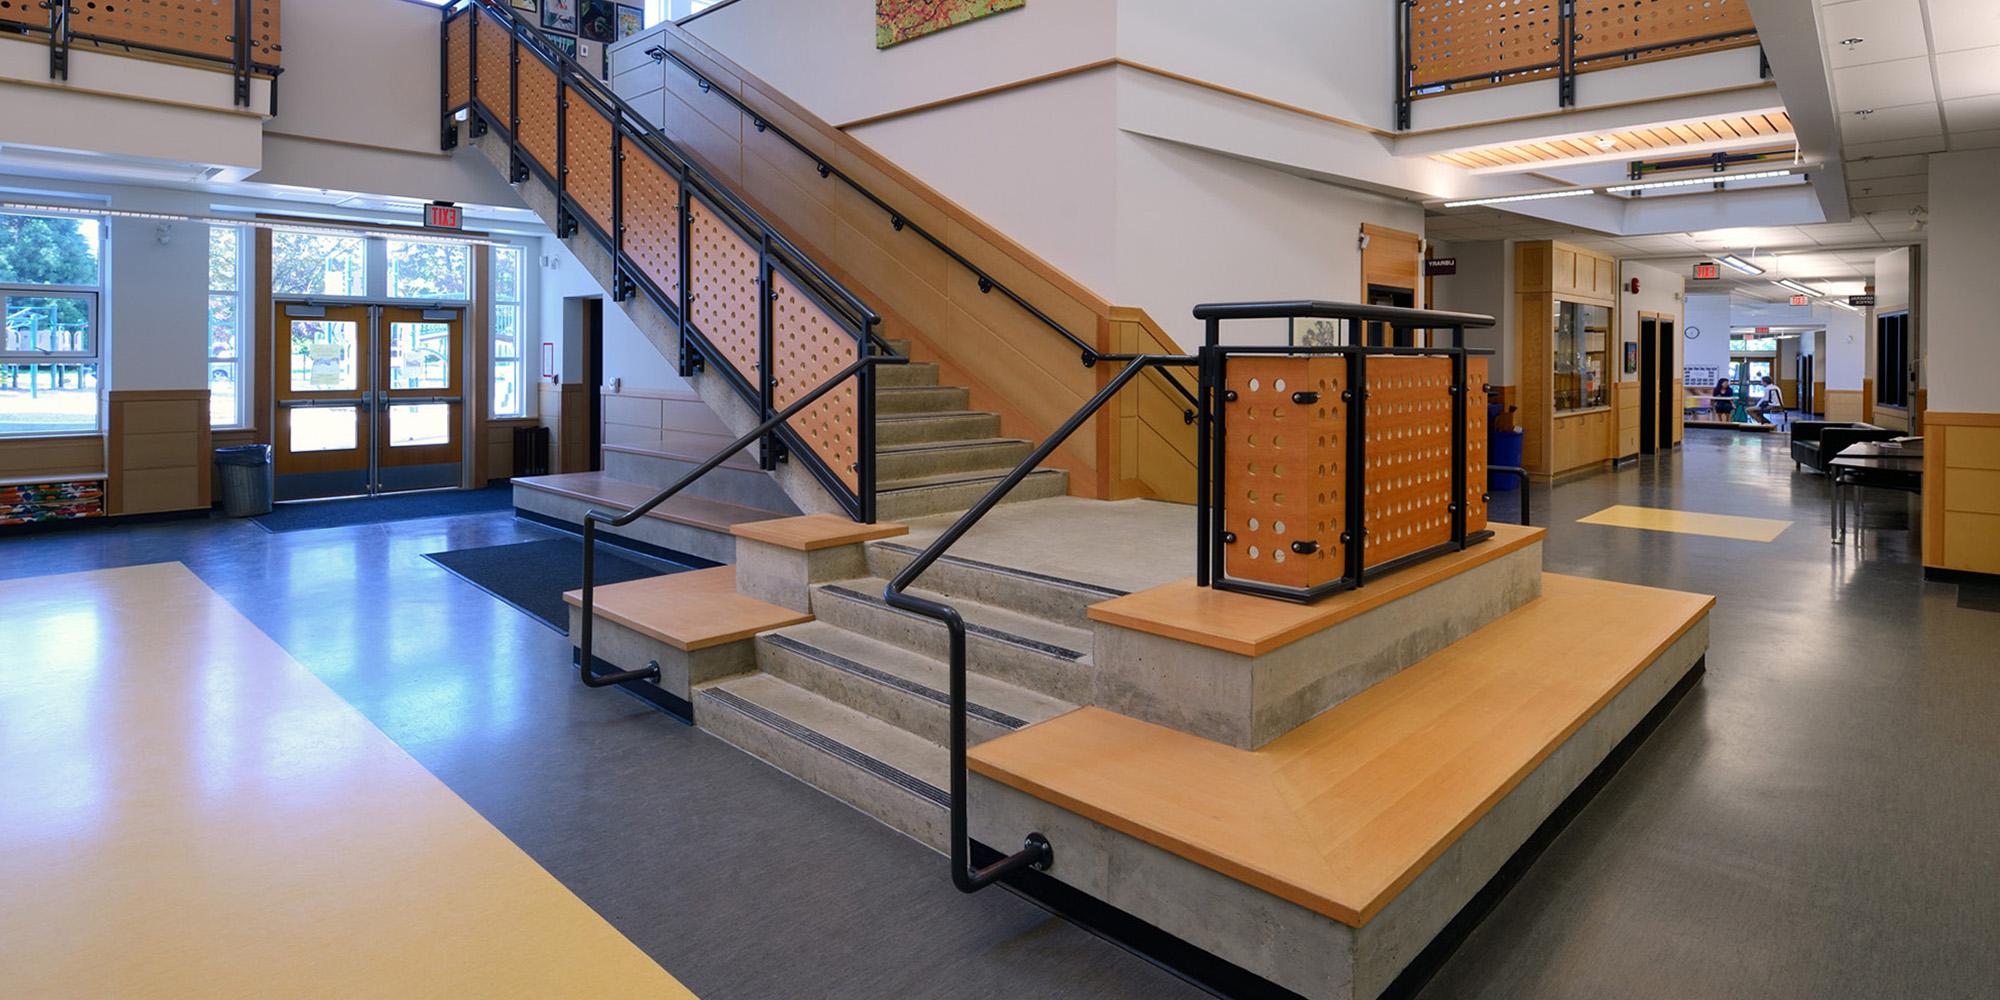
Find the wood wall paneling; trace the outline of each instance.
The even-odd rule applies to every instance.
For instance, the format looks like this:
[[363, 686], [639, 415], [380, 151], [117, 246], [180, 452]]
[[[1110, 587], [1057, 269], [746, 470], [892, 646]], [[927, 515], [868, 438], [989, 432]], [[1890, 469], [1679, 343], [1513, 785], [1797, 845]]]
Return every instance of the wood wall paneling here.
[[555, 473], [585, 472], [590, 470], [588, 400], [585, 386], [579, 383], [553, 384], [543, 381], [538, 385], [539, 425], [550, 429], [550, 472]]
[[1519, 326], [1520, 374], [1518, 424], [1525, 432], [1523, 467], [1532, 473], [1547, 477], [1611, 459], [1620, 447], [1615, 395], [1612, 406], [1589, 414], [1556, 416], [1553, 399], [1553, 322], [1557, 300], [1603, 305], [1610, 309], [1612, 327], [1607, 340], [1607, 359], [1615, 366], [1620, 339], [1616, 293], [1616, 261], [1558, 241], [1535, 241], [1516, 244], [1516, 313]]
[[199, 509], [210, 506], [212, 494], [212, 445], [209, 421], [209, 390], [178, 390], [112, 391], [108, 394], [107, 453], [107, 513], [116, 515]]
[[2000, 413], [1930, 412], [1926, 414], [1924, 521], [1924, 562], [1927, 567], [2000, 575]]
[[0, 479], [19, 480], [46, 477], [53, 480], [69, 477], [86, 477], [105, 473], [107, 460], [104, 435], [86, 435], [0, 439]]

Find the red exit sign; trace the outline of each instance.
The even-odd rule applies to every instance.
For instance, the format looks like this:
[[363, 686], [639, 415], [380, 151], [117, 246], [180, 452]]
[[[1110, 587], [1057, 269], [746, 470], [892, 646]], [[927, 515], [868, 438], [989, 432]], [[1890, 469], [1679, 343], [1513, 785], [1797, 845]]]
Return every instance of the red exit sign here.
[[1790, 306], [1803, 306], [1807, 305], [1809, 301], [1807, 296], [1800, 294], [1796, 294], [1790, 297]]
[[438, 229], [461, 230], [463, 223], [463, 210], [451, 203], [435, 202], [426, 206], [425, 217], [425, 227]]
[[1693, 274], [1693, 280], [1720, 280], [1720, 264], [1712, 262], [1702, 262], [1694, 265]]

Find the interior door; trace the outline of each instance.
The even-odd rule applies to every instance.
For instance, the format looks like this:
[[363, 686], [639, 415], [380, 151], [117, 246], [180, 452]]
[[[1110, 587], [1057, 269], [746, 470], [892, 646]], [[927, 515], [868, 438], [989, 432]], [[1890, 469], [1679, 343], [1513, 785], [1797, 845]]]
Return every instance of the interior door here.
[[1639, 445], [1641, 454], [1652, 454], [1658, 451], [1658, 415], [1657, 344], [1659, 337], [1659, 321], [1651, 317], [1641, 317], [1639, 336], [1640, 360]]
[[275, 497], [280, 500], [367, 494], [373, 481], [371, 465], [372, 444], [371, 395], [375, 341], [370, 307], [286, 305], [279, 308], [272, 351], [277, 416], [274, 431]]
[[463, 455], [462, 310], [453, 309], [427, 310], [382, 306], [378, 325], [375, 386], [376, 492], [456, 487], [461, 484]]
[[1675, 362], [1677, 345], [1680, 338], [1675, 319], [1663, 318], [1658, 320], [1657, 357], [1654, 365], [1657, 406], [1656, 422], [1658, 450], [1671, 452], [1675, 439], [1676, 416], [1683, 412], [1682, 392], [1677, 390], [1675, 384], [1679, 370]]

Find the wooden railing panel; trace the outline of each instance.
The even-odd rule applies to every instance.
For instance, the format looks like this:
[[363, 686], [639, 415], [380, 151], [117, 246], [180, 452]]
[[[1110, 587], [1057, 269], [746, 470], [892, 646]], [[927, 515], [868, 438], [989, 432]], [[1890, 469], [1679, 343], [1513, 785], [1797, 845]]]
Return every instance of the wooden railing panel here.
[[1451, 361], [1445, 358], [1375, 358], [1367, 362], [1366, 463], [1366, 558], [1371, 566], [1451, 541], [1452, 537], [1452, 432]]
[[625, 235], [625, 250], [642, 272], [669, 300], [677, 301], [680, 293], [680, 270], [679, 183], [650, 156], [636, 149], [629, 139], [620, 139], [624, 149], [623, 180]]
[[[1346, 362], [1345, 358], [1241, 355], [1227, 363], [1225, 389], [1236, 396], [1221, 403], [1226, 439], [1222, 450], [1224, 530], [1236, 536], [1223, 544], [1224, 571], [1232, 578], [1303, 590], [1338, 580], [1345, 575], [1345, 551], [1341, 541], [1347, 502], [1337, 458], [1346, 444], [1346, 405], [1342, 400]], [[1295, 403], [1292, 393], [1318, 390], [1318, 403]], [[1315, 552], [1301, 554], [1290, 547], [1299, 541], [1315, 542]]]
[[1558, 62], [1561, 33], [1559, 3], [1554, 0], [1531, 0], [1509, 3], [1498, 0], [1416, 0], [1411, 9], [1410, 43], [1414, 84], [1419, 87], [1482, 75], [1517, 74], [1527, 67]]
[[252, 6], [252, 57], [254, 61], [274, 66], [281, 64], [281, 11], [282, 5], [280, 0], [259, 0]]
[[446, 24], [446, 76], [446, 110], [456, 110], [467, 106], [472, 98], [472, 38], [475, 15], [469, 11], [453, 16]]
[[611, 234], [614, 223], [612, 154], [613, 150], [613, 129], [610, 122], [593, 104], [572, 88], [568, 92], [565, 120], [567, 168], [566, 191], [602, 233]]
[[[1577, 59], [1632, 49], [1674, 46], [1685, 40], [1754, 30], [1747, 0], [1579, 0], [1576, 7]], [[1683, 49], [1673, 49], [1678, 54], [1687, 54]]]
[[[861, 357], [862, 342], [837, 322], [786, 275], [773, 272], [773, 408], [781, 410]], [[855, 379], [849, 379], [795, 416], [789, 425], [850, 490], [858, 489], [858, 391]]]
[[761, 377], [759, 363], [759, 334], [760, 256], [757, 249], [737, 234], [731, 226], [698, 198], [690, 202], [690, 317], [697, 328], [746, 382], [755, 387]]
[[504, 125], [513, 120], [511, 66], [513, 47], [512, 37], [497, 23], [490, 20], [482, 22], [476, 35], [477, 63], [478, 74], [474, 86], [478, 100]]
[[67, 9], [73, 34], [140, 43], [191, 54], [227, 60], [235, 57], [234, 3], [211, 0], [72, 0]]
[[537, 56], [524, 48], [518, 68], [519, 123], [519, 148], [552, 176], [557, 165], [557, 104], [559, 83], [555, 72]]
[[0, 0], [0, 23], [20, 24], [47, 29], [50, 22], [49, 11], [42, 6], [42, 0]]
[[1482, 357], [1467, 359], [1467, 399], [1465, 480], [1467, 509], [1466, 530], [1470, 533], [1486, 530], [1488, 520], [1488, 502], [1484, 499], [1488, 490], [1488, 426], [1487, 395], [1481, 388], [1489, 383], [1490, 359]]

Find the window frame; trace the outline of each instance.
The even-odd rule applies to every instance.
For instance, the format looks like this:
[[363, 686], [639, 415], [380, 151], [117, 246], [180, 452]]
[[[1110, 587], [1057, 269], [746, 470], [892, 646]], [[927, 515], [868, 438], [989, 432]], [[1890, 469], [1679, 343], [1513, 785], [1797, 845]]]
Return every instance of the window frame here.
[[[213, 230], [232, 229], [236, 236], [235, 290], [208, 288], [205, 297], [205, 306], [221, 295], [235, 296], [236, 356], [233, 360], [217, 359], [212, 338], [207, 345], [204, 373], [206, 385], [212, 385], [212, 373], [216, 365], [227, 364], [234, 366], [237, 404], [235, 419], [228, 423], [215, 423], [211, 400], [211, 431], [237, 431], [255, 429], [253, 410], [256, 340], [254, 323], [249, 322], [255, 299], [251, 291], [256, 280], [255, 255], [255, 230], [250, 226], [215, 224], [209, 224], [212, 251]], [[213, 320], [211, 313], [209, 321], [211, 331]]]
[[[524, 420], [536, 417], [536, 394], [527, 391], [536, 384], [528, 369], [531, 353], [528, 349], [526, 333], [530, 293], [528, 278], [529, 247], [521, 244], [508, 244], [488, 247], [491, 254], [489, 272], [492, 312], [488, 333], [488, 420]], [[499, 350], [502, 311], [511, 308], [514, 312], [515, 357], [510, 362], [515, 369], [516, 411], [507, 413], [499, 408], [502, 361]], [[508, 300], [501, 295], [502, 256], [510, 252], [517, 256], [516, 297]]]
[[0, 339], [0, 365], [35, 367], [45, 365], [89, 365], [93, 370], [94, 418], [90, 426], [57, 430], [14, 430], [0, 423], [0, 439], [20, 439], [101, 436], [105, 429], [105, 340], [107, 328], [104, 317], [106, 280], [109, 262], [110, 221], [104, 216], [54, 215], [29, 211], [8, 211], [7, 215], [65, 219], [88, 218], [97, 222], [95, 255], [97, 282], [85, 285], [0, 282], [0, 312], [4, 312], [4, 301], [10, 296], [79, 298], [87, 300], [87, 330], [90, 347], [89, 351], [16, 351], [7, 348], [4, 339]]

